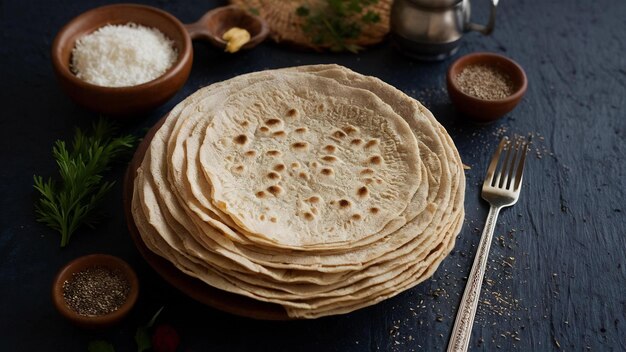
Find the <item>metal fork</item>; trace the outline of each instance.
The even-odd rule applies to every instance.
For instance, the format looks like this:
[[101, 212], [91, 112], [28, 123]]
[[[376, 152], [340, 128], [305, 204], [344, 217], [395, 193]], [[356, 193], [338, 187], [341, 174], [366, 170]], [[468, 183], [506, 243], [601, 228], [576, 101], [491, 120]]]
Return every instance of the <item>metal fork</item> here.
[[501, 141], [489, 165], [482, 190], [482, 198], [490, 203], [490, 208], [477, 252], [459, 308], [448, 347], [447, 352], [456, 352], [467, 351], [480, 295], [481, 287], [486, 267], [490, 247], [498, 215], [502, 208], [514, 205], [519, 197], [528, 145], [529, 141], [521, 138], [511, 141], [505, 136]]

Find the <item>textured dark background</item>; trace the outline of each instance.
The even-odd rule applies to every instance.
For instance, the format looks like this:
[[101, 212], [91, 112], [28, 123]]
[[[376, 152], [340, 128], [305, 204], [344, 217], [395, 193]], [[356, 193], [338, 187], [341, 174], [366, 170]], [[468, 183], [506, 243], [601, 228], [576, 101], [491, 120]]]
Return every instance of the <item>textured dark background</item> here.
[[[444, 351], [488, 207], [478, 196], [484, 170], [499, 136], [533, 133], [535, 137], [519, 204], [501, 214], [471, 344], [472, 350], [559, 350], [625, 351], [626, 347], [626, 234], [625, 207], [626, 107], [626, 1], [525, 0], [501, 1], [495, 33], [490, 38], [469, 33], [459, 55], [480, 50], [498, 52], [516, 59], [528, 72], [529, 92], [517, 109], [495, 124], [480, 127], [467, 123], [451, 106], [445, 90], [444, 74], [452, 60], [430, 64], [409, 61], [386, 43], [356, 55], [334, 55], [296, 52], [267, 43], [252, 51], [228, 56], [204, 43], [196, 43], [193, 72], [185, 87], [166, 105], [148, 115], [124, 124], [124, 130], [140, 135], [180, 100], [200, 87], [250, 71], [312, 63], [340, 63], [362, 73], [375, 75], [422, 101], [449, 130], [466, 164], [472, 167], [467, 172], [466, 222], [454, 251], [430, 280], [389, 300], [351, 314], [310, 321], [280, 322], [255, 321], [221, 313], [196, 303], [162, 281], [142, 259], [130, 240], [121, 208], [121, 183], [117, 185], [104, 206], [110, 217], [95, 230], [81, 229], [66, 249], [60, 249], [58, 235], [34, 221], [32, 174], [51, 175], [57, 172], [49, 151], [55, 139], [71, 137], [73, 126], [87, 127], [96, 116], [77, 107], [61, 92], [53, 76], [48, 50], [59, 27], [80, 13], [108, 1], [70, 1], [0, 0], [0, 75], [2, 115], [0, 119], [0, 350], [6, 351], [85, 351], [89, 340], [107, 339], [120, 351], [133, 351], [135, 328], [146, 321], [163, 304], [166, 308], [159, 321], [174, 325], [182, 335], [182, 351], [367, 351]], [[65, 322], [54, 309], [48, 294], [53, 276], [62, 265], [77, 256], [97, 252], [109, 253], [125, 258], [138, 272], [143, 290], [135, 310], [118, 328], [100, 332], [81, 331]], [[166, 9], [185, 22], [191, 22], [222, 2], [205, 0], [141, 1]], [[474, 18], [485, 20], [487, 0], [474, 0]], [[111, 173], [120, 181], [125, 168], [121, 164]]]

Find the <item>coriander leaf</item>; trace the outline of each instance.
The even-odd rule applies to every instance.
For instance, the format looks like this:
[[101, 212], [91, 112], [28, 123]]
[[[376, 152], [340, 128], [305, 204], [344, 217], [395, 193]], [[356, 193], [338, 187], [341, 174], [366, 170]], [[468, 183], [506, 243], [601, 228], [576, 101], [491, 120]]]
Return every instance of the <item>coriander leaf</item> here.
[[138, 328], [135, 335], [135, 341], [137, 345], [138, 352], [142, 352], [150, 349], [152, 346], [149, 330], [154, 324], [156, 320], [165, 307], [163, 305], [152, 317], [147, 324]]
[[352, 0], [348, 2], [348, 4], [347, 9], [352, 12], [356, 13], [360, 13], [363, 9], [360, 3], [362, 2], [359, 0]]
[[345, 50], [346, 50], [352, 53], [356, 53], [355, 54], [364, 49], [362, 48], [364, 47], [354, 44], [348, 44], [346, 45], [345, 46]]
[[329, 10], [330, 9], [331, 13], [334, 12], [334, 15], [340, 16], [344, 17], [347, 13], [347, 10], [349, 10], [349, 8], [347, 8], [345, 0], [327, 0], [328, 6]]
[[137, 350], [138, 352], [142, 352], [148, 350], [152, 347], [150, 336], [148, 330], [147, 326], [142, 326], [137, 329], [135, 336], [135, 341], [137, 345]]
[[363, 15], [362, 18], [363, 22], [369, 24], [378, 23], [380, 20], [380, 15], [372, 11], [369, 11]]
[[88, 351], [91, 352], [115, 352], [113, 345], [109, 342], [101, 340], [94, 340], [96, 341], [91, 341], [88, 346]]
[[135, 334], [135, 342], [137, 345], [137, 352], [141, 352], [149, 350], [152, 346], [152, 342], [150, 339], [150, 333], [148, 332], [148, 328], [144, 326], [140, 326], [142, 327], [137, 328], [137, 332]]
[[350, 42], [350, 41], [359, 38], [362, 32], [362, 25], [376, 23], [381, 20], [380, 15], [373, 11], [367, 9], [368, 6], [378, 3], [378, 0], [326, 0], [316, 7], [311, 9], [307, 7], [301, 6], [296, 9], [296, 14], [305, 19], [301, 29], [309, 38], [312, 44], [326, 46], [332, 51], [349, 51], [355, 53], [363, 48]]
[[309, 15], [310, 11], [307, 7], [301, 6], [296, 9], [296, 14], [301, 17], [304, 17]]
[[248, 11], [254, 15], [259, 17], [260, 13], [258, 9], [253, 7], [250, 7]]

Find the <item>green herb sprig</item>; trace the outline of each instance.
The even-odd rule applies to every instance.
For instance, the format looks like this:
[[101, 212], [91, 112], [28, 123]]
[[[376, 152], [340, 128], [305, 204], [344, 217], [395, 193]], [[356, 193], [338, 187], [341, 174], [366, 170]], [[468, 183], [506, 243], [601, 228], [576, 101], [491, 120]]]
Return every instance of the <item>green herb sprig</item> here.
[[[149, 350], [153, 347], [152, 345], [152, 341], [150, 337], [150, 329], [152, 328], [161, 312], [164, 310], [164, 305], [153, 315], [149, 322], [144, 325], [137, 328], [135, 336], [135, 342], [137, 346], [137, 352], [144, 352]], [[88, 346], [88, 352], [115, 352], [115, 348], [109, 341], [101, 340], [96, 340], [90, 342]]]
[[309, 7], [305, 6], [301, 6], [296, 9], [296, 15], [306, 18], [302, 29], [306, 34], [310, 36], [312, 43], [318, 45], [328, 45], [331, 51], [349, 51], [355, 53], [364, 48], [356, 44], [348, 43], [351, 40], [356, 39], [360, 36], [363, 24], [367, 25], [377, 23], [381, 20], [380, 15], [375, 12], [370, 10], [364, 11], [366, 7], [378, 3], [378, 0], [327, 0], [325, 5], [314, 11]]
[[164, 309], [163, 305], [152, 317], [149, 322], [144, 325], [137, 328], [135, 336], [135, 341], [139, 352], [143, 352], [150, 349], [152, 347], [152, 343], [150, 337], [149, 331], [155, 323], [158, 317]]
[[92, 134], [88, 135], [80, 129], [76, 129], [74, 138], [70, 151], [64, 141], [56, 140], [52, 152], [54, 158], [59, 168], [60, 182], [56, 182], [51, 177], [45, 180], [40, 176], [34, 175], [34, 187], [41, 196], [35, 203], [35, 210], [37, 217], [37, 221], [44, 223], [61, 234], [61, 247], [66, 247], [73, 233], [83, 224], [93, 227], [98, 219], [96, 208], [106, 194], [114, 186], [114, 181], [104, 181], [102, 173], [109, 169], [112, 162], [125, 152], [133, 148], [136, 139], [132, 134], [113, 138], [115, 127], [104, 119], [99, 119], [92, 127]]

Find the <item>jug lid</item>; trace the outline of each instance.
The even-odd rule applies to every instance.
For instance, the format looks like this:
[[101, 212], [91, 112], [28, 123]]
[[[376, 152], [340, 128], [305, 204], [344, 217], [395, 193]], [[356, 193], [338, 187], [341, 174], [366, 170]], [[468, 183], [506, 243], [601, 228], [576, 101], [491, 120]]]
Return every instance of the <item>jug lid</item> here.
[[437, 9], [444, 9], [456, 6], [458, 4], [467, 0], [407, 0], [421, 7]]

